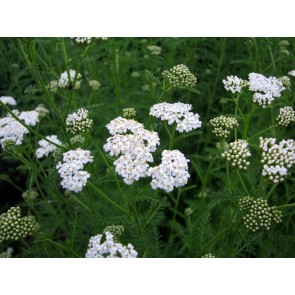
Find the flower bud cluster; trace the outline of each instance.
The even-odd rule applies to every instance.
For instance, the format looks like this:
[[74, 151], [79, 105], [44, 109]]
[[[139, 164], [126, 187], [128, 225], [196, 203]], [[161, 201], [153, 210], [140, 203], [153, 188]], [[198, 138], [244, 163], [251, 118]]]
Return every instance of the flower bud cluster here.
[[133, 118], [136, 116], [136, 112], [134, 108], [127, 108], [123, 109], [123, 117], [128, 119]]
[[90, 131], [93, 123], [93, 120], [88, 118], [88, 110], [87, 110], [83, 108], [79, 108], [78, 111], [68, 115], [66, 120], [66, 124], [67, 130], [74, 134], [81, 133], [86, 133]]
[[84, 186], [85, 186], [90, 175], [87, 171], [82, 171], [84, 165], [90, 162], [93, 162], [93, 158], [90, 153], [90, 151], [84, 150], [79, 148], [75, 150], [71, 150], [63, 154], [63, 163], [59, 162], [56, 167], [57, 170], [63, 180], [62, 180], [61, 184], [63, 188], [77, 193], [81, 191]]
[[293, 139], [283, 140], [276, 145], [276, 138], [264, 138], [260, 137], [260, 148], [262, 149], [261, 162], [263, 164], [263, 168], [262, 175], [266, 177], [273, 182], [276, 183], [283, 181], [287, 174], [289, 167], [290, 169], [295, 162], [295, 142]]
[[59, 80], [52, 80], [52, 82], [51, 80], [47, 86], [47, 88], [48, 88], [50, 92], [55, 93], [57, 92], [59, 85], [60, 81], [59, 83]]
[[167, 80], [170, 85], [174, 87], [195, 87], [196, 83], [197, 83], [197, 79], [190, 71], [188, 67], [182, 64], [175, 66], [169, 70], [164, 71], [163, 70], [162, 75], [166, 81]]
[[162, 50], [162, 48], [158, 46], [152, 45], [151, 46], [147, 46], [147, 48], [150, 52], [152, 55], [160, 55]]
[[39, 228], [39, 224], [36, 221], [34, 216], [29, 216], [21, 217], [21, 207], [11, 207], [7, 212], [0, 215], [0, 242], [7, 240], [17, 240], [25, 237], [31, 235], [33, 231], [35, 231]]
[[6, 251], [7, 252], [4, 252], [0, 253], [0, 258], [12, 258], [12, 257], [11, 253]]
[[281, 96], [281, 92], [286, 89], [283, 85], [282, 81], [274, 77], [271, 77], [267, 78], [261, 74], [254, 73], [250, 73], [249, 76], [249, 90], [254, 91], [255, 93], [253, 97], [253, 102], [258, 104], [264, 108], [272, 103], [272, 101], [276, 98]]
[[100, 88], [101, 84], [99, 81], [95, 80], [90, 80], [88, 83], [90, 87], [94, 90], [98, 90]]
[[231, 163], [232, 166], [238, 169], [241, 169], [246, 170], [251, 162], [247, 162], [247, 158], [251, 156], [250, 150], [249, 150], [247, 141], [239, 139], [229, 144], [229, 147], [226, 151], [222, 153], [222, 157], [226, 159], [227, 161]]
[[35, 109], [35, 111], [37, 111], [39, 115], [39, 119], [41, 119], [45, 117], [46, 117], [47, 114], [49, 114], [49, 110], [42, 104], [39, 104]]
[[29, 190], [28, 190], [23, 193], [22, 194], [22, 198], [29, 201], [32, 201], [37, 199], [39, 195], [39, 193], [31, 189]]
[[204, 255], [203, 254], [202, 258], [215, 258], [215, 256], [213, 254], [209, 253]]
[[167, 192], [171, 192], [175, 188], [180, 187], [186, 185], [190, 176], [188, 172], [188, 162], [189, 162], [181, 152], [177, 150], [164, 150], [162, 153], [162, 161], [160, 165], [155, 167], [149, 168], [148, 175], [152, 177], [151, 187], [154, 189], [158, 188], [163, 189]]
[[85, 255], [86, 258], [136, 258], [138, 254], [133, 245], [129, 243], [126, 247], [120, 243], [115, 241], [114, 235], [111, 232], [107, 231], [103, 234], [99, 234], [90, 238], [88, 247], [87, 251]]
[[291, 79], [287, 76], [284, 76], [277, 78], [282, 82], [283, 86], [288, 87], [292, 86], [291, 85]]
[[192, 104], [185, 104], [180, 102], [172, 104], [164, 102], [165, 103], [161, 103], [153, 105], [150, 110], [150, 115], [159, 118], [163, 121], [167, 121], [169, 125], [174, 124], [172, 123], [177, 123], [176, 130], [180, 132], [180, 133], [185, 132], [189, 132], [193, 130], [201, 127], [202, 123], [200, 120], [200, 116], [196, 113], [190, 112], [192, 108]]
[[74, 39], [76, 43], [85, 44], [90, 44], [92, 37], [73, 37], [73, 39]]
[[222, 80], [223, 83], [226, 90], [232, 92], [232, 93], [241, 92], [242, 88], [246, 87], [248, 84], [248, 82], [247, 81], [240, 78], [236, 76], [230, 75], [232, 76], [227, 76], [227, 79]]
[[277, 223], [281, 222], [282, 215], [280, 211], [276, 209], [276, 206], [270, 207], [267, 202], [268, 201], [261, 198], [256, 200], [248, 196], [240, 200], [240, 210], [247, 212], [243, 217], [244, 223], [246, 228], [254, 232], [262, 228], [269, 230], [272, 222], [276, 222]]
[[111, 226], [107, 226], [103, 231], [104, 234], [106, 234], [106, 232], [110, 232], [112, 234], [115, 241], [118, 242], [118, 238], [121, 236], [124, 231], [124, 226], [122, 225], [109, 225]]
[[218, 117], [216, 117], [214, 118], [209, 121], [210, 124], [213, 129], [212, 132], [219, 138], [225, 139], [230, 135], [231, 131], [239, 125], [237, 120], [236, 119], [232, 117], [229, 117], [222, 115]]
[[278, 117], [276, 119], [278, 123], [278, 125], [284, 126], [288, 126], [291, 122], [295, 122], [295, 112], [292, 107], [288, 106], [284, 106], [286, 107], [280, 108]]

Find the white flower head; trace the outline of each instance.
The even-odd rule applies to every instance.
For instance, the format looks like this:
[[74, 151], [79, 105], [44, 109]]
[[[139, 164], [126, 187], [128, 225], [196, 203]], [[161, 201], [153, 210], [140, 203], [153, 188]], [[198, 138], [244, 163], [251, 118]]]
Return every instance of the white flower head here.
[[288, 126], [290, 123], [295, 122], [295, 112], [292, 107], [288, 106], [284, 106], [286, 107], [280, 108], [278, 117], [276, 119], [278, 123], [278, 125], [284, 126]]
[[200, 120], [200, 116], [191, 112], [192, 106], [191, 104], [185, 104], [180, 102], [172, 104], [164, 102], [157, 104], [153, 105], [150, 110], [150, 115], [161, 119], [162, 121], [166, 121], [170, 125], [174, 123], [178, 123], [177, 124], [176, 130], [180, 132], [189, 132], [196, 129], [200, 128], [202, 124]]
[[162, 161], [160, 165], [155, 167], [149, 168], [148, 175], [152, 177], [151, 188], [155, 189], [159, 188], [165, 190], [166, 192], [170, 192], [174, 190], [174, 188], [180, 187], [186, 185], [190, 176], [188, 172], [188, 164], [189, 160], [185, 158], [185, 157], [180, 151], [176, 150], [164, 150], [162, 153]]
[[2, 96], [1, 95], [0, 100], [3, 104], [15, 106], [17, 104], [14, 98], [10, 96]]
[[93, 124], [93, 120], [88, 118], [88, 110], [83, 108], [79, 108], [78, 111], [68, 115], [66, 121], [67, 131], [69, 131], [73, 133], [74, 134], [81, 133], [85, 133], [89, 132]]
[[87, 172], [82, 170], [87, 163], [93, 162], [93, 158], [90, 153], [90, 151], [85, 150], [78, 148], [78, 149], [69, 151], [63, 154], [63, 163], [59, 162], [56, 167], [57, 170], [63, 180], [62, 180], [61, 184], [63, 188], [77, 193], [80, 192], [87, 182], [87, 179], [90, 178], [90, 174]]
[[121, 243], [117, 242], [115, 237], [110, 231], [105, 231], [104, 234], [99, 234], [90, 238], [88, 247], [87, 251], [85, 255], [86, 258], [136, 258], [138, 254], [133, 245], [129, 243], [127, 246], [122, 245]]
[[80, 87], [82, 75], [80, 73], [76, 74], [76, 71], [72, 69], [69, 70], [69, 76], [67, 71], [63, 72], [60, 77], [58, 82], [58, 86], [62, 88], [72, 87], [72, 85], [74, 81], [76, 76], [77, 76], [75, 84], [74, 89], [79, 89]]
[[243, 88], [248, 85], [247, 81], [244, 80], [236, 76], [230, 75], [232, 76], [227, 76], [227, 79], [222, 80], [223, 83], [226, 90], [231, 92], [234, 93], [238, 92], [237, 93], [241, 92], [242, 88]]
[[[39, 147], [36, 151], [36, 154], [37, 158], [41, 158], [45, 156], [47, 156], [57, 148], [55, 145], [43, 139], [38, 142]], [[46, 136], [46, 138], [55, 143], [60, 145], [62, 144], [60, 140], [59, 141], [56, 135], [52, 135], [50, 136]]]
[[272, 103], [273, 100], [281, 96], [281, 92], [286, 89], [283, 85], [282, 81], [274, 77], [271, 77], [267, 78], [261, 74], [255, 73], [250, 73], [249, 76], [249, 90], [254, 91], [253, 102], [258, 104], [264, 108]]

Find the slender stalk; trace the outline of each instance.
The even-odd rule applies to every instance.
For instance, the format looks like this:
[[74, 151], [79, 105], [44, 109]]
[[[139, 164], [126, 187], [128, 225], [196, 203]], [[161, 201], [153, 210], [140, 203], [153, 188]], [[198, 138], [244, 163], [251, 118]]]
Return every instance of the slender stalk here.
[[248, 196], [250, 196], [250, 195], [244, 182], [238, 170], [236, 170], [237, 174], [242, 185], [244, 189]]
[[250, 141], [254, 138], [263, 133], [274, 128], [278, 126], [276, 123], [275, 125], [273, 125], [263, 130], [252, 136], [247, 140]]
[[143, 236], [143, 232], [142, 227], [139, 220], [137, 211], [136, 206], [135, 198], [133, 190], [133, 188], [131, 185], [130, 190], [130, 194], [132, 205], [132, 209], [133, 217], [135, 221], [136, 227], [137, 225], [137, 230], [140, 238], [144, 253], [146, 253], [146, 247], [145, 242]]
[[90, 181], [88, 181], [87, 184], [88, 184], [106, 200], [112, 205], [123, 212], [129, 214], [129, 215], [132, 214], [130, 211], [122, 207], [114, 201], [111, 199], [104, 193], [95, 185]]
[[125, 196], [122, 189], [118, 179], [117, 175], [114, 171], [112, 167], [109, 163], [104, 154], [101, 150], [99, 146], [96, 143], [95, 146], [101, 158], [105, 164], [107, 166], [113, 177], [116, 185], [118, 189], [122, 199], [124, 200], [126, 206], [128, 207], [128, 204], [125, 198]]
[[265, 197], [265, 199], [268, 199], [278, 185], [278, 183], [276, 183], [276, 185], [275, 183]]
[[276, 209], [285, 209], [295, 207], [295, 203], [290, 203], [292, 204], [287, 204], [279, 206], [276, 206]]
[[70, 196], [78, 203], [88, 211], [91, 213], [91, 211], [89, 207], [85, 204], [78, 198], [73, 194]]
[[169, 148], [167, 149], [172, 150], [174, 144], [174, 140], [176, 129], [176, 124], [174, 124], [170, 139]]
[[173, 220], [175, 221], [176, 217], [176, 212], [178, 211], [178, 207], [180, 199], [180, 197], [182, 192], [181, 187], [179, 187], [177, 196], [175, 204], [175, 208], [173, 216]]

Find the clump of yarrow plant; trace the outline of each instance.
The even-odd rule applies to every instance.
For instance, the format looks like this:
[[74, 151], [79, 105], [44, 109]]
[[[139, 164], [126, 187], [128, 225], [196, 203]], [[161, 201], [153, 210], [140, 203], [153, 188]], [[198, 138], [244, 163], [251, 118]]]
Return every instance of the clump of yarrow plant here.
[[75, 135], [75, 134], [80, 133], [88, 133], [91, 129], [93, 124], [93, 120], [89, 118], [88, 117], [88, 110], [83, 108], [79, 108], [78, 111], [68, 115], [66, 119], [66, 125], [67, 131], [69, 131]]
[[277, 144], [275, 138], [264, 138], [260, 137], [260, 148], [262, 149], [261, 162], [263, 164], [263, 168], [262, 175], [268, 178], [271, 182], [277, 183], [283, 181], [287, 175], [289, 169], [294, 165], [295, 161], [295, 142], [293, 139], [283, 140]]
[[67, 152], [63, 153], [63, 162], [59, 162], [56, 167], [62, 179], [61, 186], [65, 189], [76, 193], [80, 192], [87, 183], [87, 179], [90, 178], [90, 174], [86, 171], [82, 170], [85, 164], [93, 162], [93, 158], [90, 153], [90, 151], [84, 150], [79, 148], [75, 150], [71, 150]]
[[196, 83], [197, 83], [197, 79], [190, 71], [188, 67], [182, 64], [178, 65], [177, 65], [170, 69], [162, 72], [162, 75], [165, 81], [170, 85], [175, 88], [178, 87], [180, 88], [185, 87], [191, 87], [191, 88], [195, 87]]
[[192, 108], [192, 104], [186, 104], [178, 102], [173, 104], [165, 102], [153, 105], [150, 109], [150, 115], [160, 119], [163, 121], [167, 121], [168, 124], [171, 125], [176, 122], [176, 130], [181, 133], [184, 132], [189, 132], [196, 129], [200, 128], [202, 124], [200, 120], [200, 116], [196, 113], [191, 112]]
[[243, 220], [246, 228], [254, 232], [262, 228], [269, 230], [271, 225], [273, 221], [277, 223], [281, 222], [282, 215], [280, 211], [276, 209], [276, 206], [271, 207], [268, 205], [267, 200], [260, 198], [255, 200], [254, 198], [248, 196], [241, 199], [239, 203], [240, 205], [240, 210], [244, 212]]

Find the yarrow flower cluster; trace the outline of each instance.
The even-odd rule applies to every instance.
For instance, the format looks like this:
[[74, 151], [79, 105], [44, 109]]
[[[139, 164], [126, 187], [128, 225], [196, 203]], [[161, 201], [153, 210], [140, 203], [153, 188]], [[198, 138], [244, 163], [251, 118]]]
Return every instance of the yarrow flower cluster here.
[[202, 258], [215, 258], [215, 256], [213, 254], [209, 253], [204, 255], [203, 254]]
[[276, 144], [276, 138], [264, 138], [260, 137], [260, 147], [262, 150], [261, 163], [264, 164], [263, 167], [262, 175], [266, 177], [273, 182], [276, 183], [283, 181], [287, 174], [288, 170], [295, 162], [295, 142], [293, 139], [283, 140], [280, 143]]
[[191, 73], [188, 67], [182, 64], [175, 66], [169, 70], [163, 71], [162, 74], [163, 78], [168, 81], [168, 83], [174, 87], [195, 87], [195, 86], [197, 82], [197, 78]]
[[123, 110], [123, 117], [125, 118], [129, 118], [127, 119], [131, 118], [134, 118], [136, 116], [136, 112], [134, 108], [126, 108], [124, 109]]
[[152, 45], [151, 46], [147, 46], [147, 48], [150, 52], [152, 55], [157, 55], [161, 54], [162, 48], [158, 46]]
[[188, 164], [189, 160], [185, 158], [185, 157], [180, 151], [176, 150], [165, 150], [162, 152], [161, 165], [154, 167], [148, 169], [148, 175], [152, 177], [151, 187], [154, 189], [158, 188], [163, 189], [167, 192], [171, 192], [175, 188], [180, 187], [186, 185], [190, 176], [188, 172]]
[[133, 245], [129, 243], [126, 247], [120, 243], [115, 241], [114, 235], [110, 231], [105, 231], [104, 234], [99, 234], [90, 238], [88, 247], [87, 251], [85, 255], [86, 258], [136, 258], [138, 254]]
[[212, 131], [216, 136], [220, 138], [225, 139], [230, 135], [231, 131], [239, 125], [237, 120], [236, 119], [232, 117], [229, 117], [222, 115], [221, 116], [214, 118], [209, 121], [210, 124], [213, 129]]
[[14, 98], [9, 96], [1, 96], [0, 99], [1, 102], [6, 105], [10, 105], [15, 106], [17, 104]]
[[[160, 140], [157, 132], [149, 131], [144, 128], [143, 124], [131, 119], [130, 120], [120, 117], [119, 117], [111, 121], [107, 126], [106, 126], [112, 136], [107, 139], [107, 142], [104, 146], [104, 150], [112, 156], [117, 156], [121, 155], [114, 163], [117, 173], [122, 176], [125, 183], [129, 185], [141, 178], [147, 176], [147, 171], [149, 167], [148, 162], [153, 162], [153, 158], [151, 153], [155, 151], [160, 142]], [[130, 133], [126, 134], [128, 132], [132, 132]]]
[[79, 89], [80, 87], [82, 75], [80, 73], [76, 74], [76, 71], [72, 69], [70, 69], [69, 72], [69, 77], [67, 71], [63, 72], [60, 77], [58, 82], [58, 86], [62, 88], [66, 88], [67, 87], [71, 88], [75, 79], [76, 75], [77, 76], [74, 87], [74, 89]]
[[52, 80], [52, 82], [51, 80], [47, 86], [47, 88], [48, 88], [50, 92], [55, 93], [57, 92], [59, 85], [59, 80]]
[[103, 231], [103, 232], [105, 235], [107, 231], [108, 232], [112, 234], [115, 242], [118, 242], [119, 237], [121, 236], [124, 231], [124, 226], [122, 225], [109, 225], [111, 226], [107, 226]]
[[[0, 119], [0, 142], [2, 146], [3, 149], [5, 145], [5, 142], [11, 142], [11, 141], [15, 142], [15, 145], [21, 145], [24, 135], [29, 133], [29, 130], [20, 123], [9, 114], [5, 117]], [[34, 111], [21, 112], [21, 113], [17, 110], [13, 110], [13, 112], [20, 120], [24, 121], [27, 125], [31, 126], [35, 126], [39, 120], [39, 116], [38, 112]]]
[[[36, 154], [37, 158], [41, 158], [45, 156], [47, 156], [56, 149], [56, 146], [53, 144], [43, 139], [39, 141], [38, 144], [40, 147], [36, 150]], [[47, 139], [59, 145], [63, 144], [62, 143], [57, 137], [56, 135], [52, 135], [50, 136], [46, 136]]]
[[288, 106], [284, 106], [286, 107], [280, 108], [278, 117], [276, 119], [278, 123], [278, 125], [284, 126], [288, 126], [291, 122], [295, 122], [295, 112], [292, 107]]
[[246, 228], [254, 232], [262, 228], [269, 229], [273, 221], [277, 223], [281, 222], [282, 215], [280, 211], [276, 209], [276, 206], [270, 207], [267, 202], [268, 201], [261, 198], [256, 200], [248, 196], [241, 199], [239, 203], [241, 211], [245, 211], [247, 213], [243, 217], [244, 223]]
[[66, 120], [66, 124], [67, 130], [74, 134], [81, 133], [85, 133], [89, 132], [92, 126], [93, 122], [93, 120], [88, 118], [88, 110], [83, 108], [79, 108], [78, 111], [68, 115]]
[[94, 90], [98, 90], [100, 88], [101, 84], [99, 81], [95, 80], [90, 80], [88, 83], [90, 87]]
[[234, 93], [238, 92], [239, 93], [242, 89], [248, 85], [248, 83], [247, 81], [240, 78], [236, 76], [230, 75], [232, 76], [227, 76], [227, 79], [222, 80], [223, 83], [226, 90], [231, 92]]
[[201, 127], [202, 123], [200, 120], [200, 116], [196, 113], [190, 112], [192, 108], [192, 104], [185, 104], [180, 102], [172, 104], [165, 102], [153, 105], [150, 109], [150, 115], [159, 118], [163, 121], [167, 121], [169, 125], [174, 124], [172, 123], [177, 123], [176, 130], [180, 132], [189, 132], [193, 130]]
[[39, 115], [39, 119], [44, 119], [42, 118], [46, 117], [47, 114], [49, 114], [49, 111], [43, 104], [39, 104], [35, 109], [35, 111], [37, 111]]
[[87, 44], [89, 44], [91, 41], [92, 37], [73, 37], [73, 39], [74, 39], [76, 43]]
[[67, 151], [63, 155], [63, 163], [59, 162], [56, 167], [57, 170], [63, 180], [62, 180], [61, 184], [63, 188], [77, 193], [81, 191], [84, 186], [85, 186], [90, 175], [88, 172], [82, 170], [87, 163], [93, 162], [93, 158], [90, 153], [90, 151], [85, 150], [78, 148], [79, 149]]
[[31, 235], [33, 231], [35, 231], [39, 228], [39, 224], [36, 221], [34, 216], [29, 216], [21, 217], [21, 207], [11, 207], [7, 212], [0, 215], [0, 242], [7, 240], [17, 240], [25, 237]]
[[222, 153], [222, 157], [226, 159], [227, 161], [231, 163], [232, 166], [237, 168], [240, 169], [246, 170], [248, 167], [250, 163], [247, 159], [247, 158], [251, 156], [250, 150], [249, 150], [247, 141], [239, 139], [229, 144], [229, 148], [224, 152]]
[[288, 87], [292, 86], [291, 85], [291, 79], [287, 76], [283, 76], [278, 78], [283, 84], [283, 86]]
[[295, 77], [295, 70], [292, 70], [288, 72], [288, 75]]
[[283, 85], [282, 81], [274, 77], [271, 77], [267, 78], [261, 74], [255, 73], [250, 73], [249, 76], [249, 90], [254, 91], [255, 93], [253, 97], [253, 102], [258, 104], [264, 108], [272, 103], [272, 101], [276, 98], [281, 96], [281, 92], [286, 89]]

